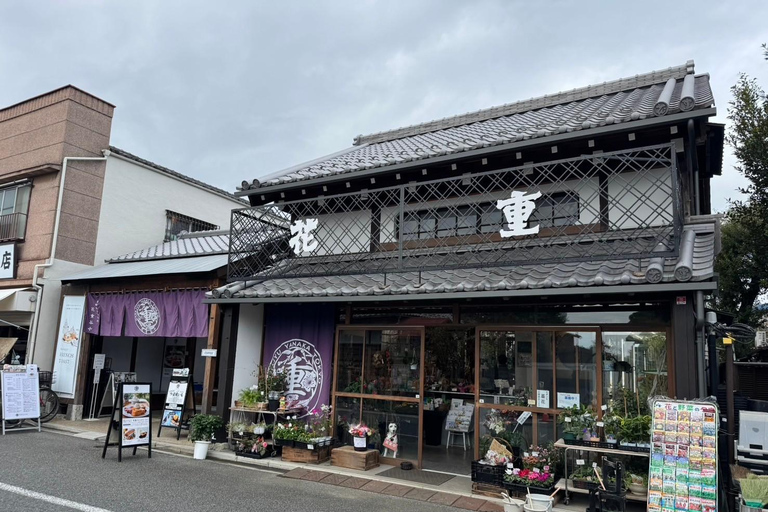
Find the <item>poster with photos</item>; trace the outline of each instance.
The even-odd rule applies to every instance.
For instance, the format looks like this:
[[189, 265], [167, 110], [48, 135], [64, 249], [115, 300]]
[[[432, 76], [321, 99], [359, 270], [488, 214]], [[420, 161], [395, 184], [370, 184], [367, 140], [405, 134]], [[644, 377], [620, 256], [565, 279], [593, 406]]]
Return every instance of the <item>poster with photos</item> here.
[[648, 483], [648, 512], [677, 512], [681, 511], [704, 512], [717, 512], [717, 437], [719, 414], [714, 403], [667, 400], [656, 400], [653, 405], [652, 444]]

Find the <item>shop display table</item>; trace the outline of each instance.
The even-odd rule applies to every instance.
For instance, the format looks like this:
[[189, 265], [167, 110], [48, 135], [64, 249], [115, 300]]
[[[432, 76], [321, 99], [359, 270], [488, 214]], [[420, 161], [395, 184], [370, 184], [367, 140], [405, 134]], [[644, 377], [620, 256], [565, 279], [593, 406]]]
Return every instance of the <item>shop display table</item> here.
[[[268, 425], [276, 426], [279, 419], [301, 413], [300, 409], [289, 409], [281, 411], [277, 411], [257, 410], [249, 408], [237, 407], [230, 407], [231, 414], [230, 421], [230, 425], [233, 423], [251, 421], [254, 423], [264, 423]], [[234, 450], [234, 441], [242, 439], [229, 429], [228, 434], [228, 445], [231, 450]], [[273, 444], [273, 440], [267, 440], [268, 443]]]
[[[564, 449], [564, 469], [565, 477], [560, 479], [555, 485], [556, 489], [563, 490], [565, 494], [563, 502], [567, 505], [569, 501], [569, 496], [571, 492], [586, 494], [590, 493], [588, 489], [577, 488], [573, 486], [573, 482], [569, 480], [570, 473], [568, 469], [569, 451], [581, 451], [593, 453], [597, 453], [601, 455], [612, 455], [634, 457], [641, 457], [650, 458], [650, 452], [629, 451], [627, 450], [593, 447], [580, 445], [570, 445], [565, 443], [563, 439], [559, 439], [554, 445], [554, 447]], [[641, 502], [647, 502], [647, 495], [637, 495], [633, 494], [628, 491], [626, 495], [627, 500]]]
[[331, 465], [351, 469], [366, 471], [379, 466], [379, 454], [378, 450], [369, 449], [365, 451], [355, 451], [352, 446], [345, 446], [331, 450]]

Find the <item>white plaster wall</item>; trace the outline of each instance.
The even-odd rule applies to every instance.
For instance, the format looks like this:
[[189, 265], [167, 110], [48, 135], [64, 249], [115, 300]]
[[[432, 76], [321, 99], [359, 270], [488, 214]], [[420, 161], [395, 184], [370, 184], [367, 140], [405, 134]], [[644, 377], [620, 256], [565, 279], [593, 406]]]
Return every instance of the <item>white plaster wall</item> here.
[[[318, 216], [317, 240], [321, 243], [312, 255], [344, 254], [370, 251], [371, 210], [338, 213]], [[322, 241], [333, 241], [332, 246], [325, 245]]]
[[263, 332], [264, 310], [263, 304], [241, 304], [237, 334], [237, 342], [232, 394], [233, 398], [233, 405], [241, 389], [257, 384], [257, 377], [253, 375], [261, 362], [261, 358], [263, 347]]
[[[640, 225], [660, 226], [671, 224], [673, 217], [671, 174], [668, 168], [651, 170], [641, 174], [634, 172], [628, 172], [613, 176], [609, 180], [608, 186], [610, 210], [609, 215], [611, 229], [629, 229], [636, 228]], [[639, 221], [625, 217], [627, 209], [630, 209]], [[631, 192], [626, 191], [627, 187], [631, 188]]]
[[111, 155], [107, 161], [95, 256], [95, 261], [97, 265], [111, 258], [163, 242], [166, 223], [166, 209], [217, 225], [224, 229], [229, 229], [231, 209], [247, 206], [243, 203], [223, 196], [133, 162]]

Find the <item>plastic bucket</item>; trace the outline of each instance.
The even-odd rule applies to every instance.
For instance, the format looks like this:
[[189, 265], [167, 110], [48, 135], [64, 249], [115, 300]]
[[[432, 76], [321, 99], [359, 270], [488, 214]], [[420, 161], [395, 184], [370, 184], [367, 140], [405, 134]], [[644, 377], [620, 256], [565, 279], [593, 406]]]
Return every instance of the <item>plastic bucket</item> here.
[[530, 494], [523, 507], [526, 512], [551, 512], [553, 503], [553, 498], [547, 495]]
[[193, 458], [198, 460], [202, 460], [206, 459], [210, 443], [211, 442], [205, 441], [196, 441], [194, 447], [194, 453]]

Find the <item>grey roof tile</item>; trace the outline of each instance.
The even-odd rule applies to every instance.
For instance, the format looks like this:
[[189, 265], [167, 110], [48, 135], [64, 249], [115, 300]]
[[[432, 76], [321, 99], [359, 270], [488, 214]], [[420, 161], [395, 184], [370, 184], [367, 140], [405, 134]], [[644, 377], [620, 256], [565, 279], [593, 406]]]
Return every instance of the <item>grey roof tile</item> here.
[[[708, 75], [693, 75], [693, 60], [684, 65], [532, 99], [389, 131], [356, 137], [354, 147], [263, 177], [249, 187], [256, 188], [308, 180], [334, 174], [351, 173], [360, 170], [375, 168], [513, 142], [647, 119], [659, 114], [666, 115], [691, 110], [711, 107], [714, 103]], [[686, 80], [693, 81], [693, 97], [681, 102], [682, 91]], [[669, 82], [672, 93], [663, 109], [657, 108], [660, 96]]]
[[[443, 293], [447, 294], [460, 292], [627, 285], [649, 283], [646, 273], [652, 259], [619, 259], [603, 261], [568, 262], [494, 267], [427, 270], [420, 272], [402, 272], [341, 275], [345, 265], [342, 260], [335, 263], [340, 273], [336, 275], [267, 279], [233, 293], [232, 298], [247, 298], [262, 299], [286, 297], [367, 296], [395, 295], [410, 296], [425, 293]], [[685, 231], [694, 233], [694, 254], [691, 271], [691, 281], [704, 281], [714, 277], [715, 242], [715, 224], [703, 225], [686, 226]], [[675, 269], [679, 261], [677, 258], [653, 258], [664, 262], [661, 282], [676, 282]], [[240, 285], [236, 283], [217, 289], [219, 293], [229, 287]]]
[[216, 231], [198, 232], [181, 235], [177, 240], [166, 242], [107, 260], [108, 263], [115, 263], [131, 261], [178, 258], [219, 254], [227, 254], [229, 246], [229, 233], [226, 229]]

